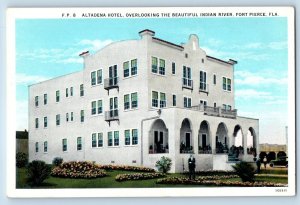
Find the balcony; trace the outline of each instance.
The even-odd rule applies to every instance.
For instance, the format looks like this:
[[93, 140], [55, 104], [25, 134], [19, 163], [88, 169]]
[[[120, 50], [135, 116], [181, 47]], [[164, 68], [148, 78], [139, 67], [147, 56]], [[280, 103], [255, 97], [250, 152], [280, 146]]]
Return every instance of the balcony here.
[[209, 87], [207, 83], [203, 82], [200, 82], [199, 91], [199, 92], [203, 92], [208, 94], [209, 91], [208, 90]]
[[110, 122], [113, 121], [119, 121], [118, 109], [113, 109], [115, 110], [105, 111], [105, 122], [106, 120], [109, 124], [110, 127]]
[[192, 80], [188, 78], [182, 78], [182, 84], [183, 82], [182, 87], [183, 88], [184, 88], [188, 89], [193, 90], [193, 80]]
[[[231, 118], [236, 119], [237, 115], [237, 109], [231, 110], [222, 109], [221, 107], [216, 107], [204, 106], [203, 110], [205, 115], [221, 117], [227, 118]], [[201, 108], [201, 106], [198, 107]], [[194, 108], [195, 110], [195, 107]]]
[[110, 78], [104, 79], [104, 90], [105, 88], [108, 92], [109, 95], [109, 90], [115, 88], [117, 88], [119, 92], [119, 86], [118, 81], [119, 83], [118, 77], [114, 77]]

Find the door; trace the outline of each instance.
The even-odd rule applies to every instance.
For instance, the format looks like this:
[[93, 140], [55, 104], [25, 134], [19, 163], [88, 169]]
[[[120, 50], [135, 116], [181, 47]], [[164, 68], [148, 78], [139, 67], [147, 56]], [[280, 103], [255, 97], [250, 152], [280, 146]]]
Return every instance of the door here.
[[118, 81], [117, 76], [117, 65], [113, 65], [115, 66], [110, 66], [109, 69], [109, 84], [112, 85], [117, 85]]
[[110, 98], [110, 116], [112, 117], [114, 116], [118, 116], [118, 98], [116, 97], [112, 97], [114, 98]]
[[188, 147], [188, 149], [191, 145], [191, 133], [187, 132], [185, 135], [186, 140], [185, 138], [186, 142], [186, 147]]
[[203, 148], [206, 147], [207, 143], [206, 145], [206, 137], [207, 135], [206, 134], [202, 134], [202, 146]]

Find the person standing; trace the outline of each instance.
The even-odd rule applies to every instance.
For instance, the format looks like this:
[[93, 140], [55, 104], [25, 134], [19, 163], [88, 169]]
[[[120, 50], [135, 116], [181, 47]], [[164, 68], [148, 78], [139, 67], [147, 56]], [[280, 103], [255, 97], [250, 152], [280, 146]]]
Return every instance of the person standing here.
[[195, 180], [195, 169], [196, 165], [195, 164], [195, 159], [193, 155], [191, 154], [188, 160], [189, 176], [190, 181], [191, 179]]
[[260, 173], [261, 162], [259, 157], [258, 156], [256, 163], [257, 167], [257, 171], [255, 172]]
[[266, 155], [263, 160], [264, 168], [266, 169], [267, 164], [267, 160]]

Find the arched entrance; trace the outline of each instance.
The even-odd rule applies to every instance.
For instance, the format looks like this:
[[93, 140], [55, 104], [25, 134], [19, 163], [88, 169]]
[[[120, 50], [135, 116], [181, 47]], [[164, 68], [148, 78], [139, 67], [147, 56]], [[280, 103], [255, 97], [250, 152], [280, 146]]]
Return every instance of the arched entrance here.
[[218, 126], [216, 134], [216, 153], [227, 153], [228, 151], [228, 130], [225, 124], [223, 122], [218, 125]]
[[158, 119], [154, 121], [151, 127], [149, 135], [149, 154], [163, 153], [167, 153], [169, 152], [168, 137], [168, 130], [163, 120], [159, 119]]
[[253, 156], [257, 155], [256, 144], [256, 137], [254, 129], [251, 126], [248, 130], [247, 135], [247, 152], [249, 155], [253, 155]]
[[192, 127], [189, 119], [185, 118], [182, 122], [180, 130], [180, 153], [193, 153], [194, 151], [193, 143], [192, 132]]
[[231, 147], [230, 150], [231, 151], [236, 154], [237, 157], [239, 154], [243, 154], [244, 153], [243, 144], [243, 136], [242, 129], [240, 125], [236, 125], [234, 128], [233, 138], [233, 142]]
[[210, 154], [212, 153], [211, 144], [211, 140], [209, 124], [208, 122], [204, 120], [204, 121], [201, 122], [199, 131], [198, 140], [198, 153], [201, 154]]

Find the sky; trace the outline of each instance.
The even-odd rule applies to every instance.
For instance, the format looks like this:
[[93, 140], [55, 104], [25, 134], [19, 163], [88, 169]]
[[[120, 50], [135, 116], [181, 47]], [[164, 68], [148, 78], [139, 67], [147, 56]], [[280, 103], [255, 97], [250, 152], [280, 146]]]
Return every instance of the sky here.
[[140, 39], [138, 32], [145, 29], [150, 29], [154, 31], [156, 37], [178, 44], [186, 42], [190, 34], [198, 34], [200, 47], [205, 50], [207, 54], [224, 60], [233, 59], [239, 61], [235, 68], [235, 107], [238, 111], [239, 116], [259, 118], [259, 143], [272, 143], [285, 144], [285, 126], [287, 126], [288, 112], [287, 114], [288, 78], [287, 19], [283, 17], [266, 18], [205, 18], [137, 19], [17, 19], [16, 24], [16, 72], [17, 130], [28, 129], [28, 85], [43, 81], [55, 77], [84, 69], [82, 59], [77, 55], [83, 51], [89, 50], [92, 54], [111, 42], [132, 39]]

